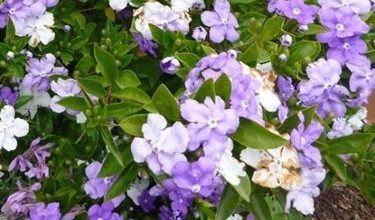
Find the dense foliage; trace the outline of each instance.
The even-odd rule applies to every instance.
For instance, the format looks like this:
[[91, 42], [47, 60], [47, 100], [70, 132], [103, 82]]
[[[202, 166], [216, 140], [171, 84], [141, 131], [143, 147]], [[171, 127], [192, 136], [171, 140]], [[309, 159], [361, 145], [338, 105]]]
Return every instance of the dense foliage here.
[[364, 106], [375, 87], [375, 69], [371, 69], [375, 58], [375, 28], [374, 0], [159, 0], [0, 0], [0, 108], [0, 219], [112, 219], [246, 219], [269, 220], [310, 218], [314, 211], [314, 198], [337, 182], [357, 187], [368, 201], [375, 202], [374, 127], [366, 122], [367, 111]]

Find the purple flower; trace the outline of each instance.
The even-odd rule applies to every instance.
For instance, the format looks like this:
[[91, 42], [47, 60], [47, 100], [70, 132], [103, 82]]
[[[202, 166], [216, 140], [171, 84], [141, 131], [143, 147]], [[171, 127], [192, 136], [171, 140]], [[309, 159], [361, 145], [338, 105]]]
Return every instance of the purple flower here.
[[181, 66], [180, 62], [174, 57], [167, 57], [163, 59], [162, 59], [160, 63], [160, 67], [163, 72], [169, 74], [176, 74], [176, 73]]
[[62, 99], [66, 97], [80, 96], [81, 90], [79, 86], [77, 81], [73, 79], [67, 79], [65, 80], [60, 78], [56, 81], [52, 81], [51, 86], [51, 90], [56, 94], [51, 100], [50, 107], [52, 111], [57, 113], [61, 113], [67, 110], [66, 108], [56, 103], [58, 102]]
[[317, 197], [320, 193], [320, 190], [318, 186], [325, 178], [326, 172], [323, 168], [318, 168], [310, 169], [302, 168], [301, 172], [302, 176], [302, 186], [298, 189], [292, 190], [288, 192], [286, 200], [285, 209], [286, 212], [289, 212], [289, 210], [292, 206], [305, 215], [310, 215], [314, 213], [314, 201], [313, 197]]
[[347, 66], [352, 73], [349, 81], [350, 89], [353, 92], [359, 92], [364, 90], [368, 90], [372, 91], [375, 87], [375, 69], [371, 69], [371, 65], [363, 65], [359, 66], [350, 64], [347, 64]]
[[335, 116], [340, 117], [344, 115], [346, 111], [346, 107], [342, 100], [349, 94], [348, 90], [344, 87], [338, 84], [340, 77], [342, 69], [340, 63], [333, 59], [323, 60], [325, 59], [320, 59], [313, 63], [309, 64], [306, 70], [309, 80], [300, 82], [298, 86], [299, 92], [298, 97], [302, 102], [305, 106], [317, 105], [317, 109], [319, 116], [324, 117], [329, 113], [333, 113]]
[[106, 194], [114, 180], [114, 178], [112, 177], [98, 177], [98, 175], [101, 169], [102, 165], [102, 164], [96, 161], [95, 161], [90, 164], [90, 165], [86, 167], [85, 172], [88, 179], [89, 180], [85, 183], [84, 188], [85, 192], [91, 197], [89, 198], [95, 199], [103, 197]]
[[282, 76], [279, 76], [277, 79], [277, 86], [279, 93], [279, 95], [281, 99], [283, 102], [287, 101], [293, 96], [294, 90], [294, 86], [293, 86], [291, 78]]
[[211, 40], [216, 43], [220, 43], [226, 39], [231, 42], [236, 42], [239, 38], [239, 34], [235, 29], [239, 27], [237, 20], [234, 16], [230, 11], [230, 3], [226, 0], [216, 0], [214, 4], [214, 11], [206, 11], [202, 13], [201, 17], [202, 23], [209, 27], [210, 27], [209, 35]]
[[198, 161], [193, 163], [185, 162], [180, 162], [175, 165], [172, 171], [173, 181], [178, 187], [183, 189], [190, 190], [194, 193], [200, 194], [201, 195], [207, 197], [213, 192], [214, 188], [212, 187], [215, 177], [215, 165], [209, 158], [201, 157]]
[[188, 207], [190, 207], [192, 203], [194, 198], [194, 194], [191, 190], [183, 189], [177, 186], [173, 180], [172, 179], [168, 179], [163, 182], [163, 186], [165, 187], [168, 192], [168, 196], [171, 201], [171, 206], [173, 213], [173, 217], [177, 218], [184, 219], [188, 212]]
[[121, 216], [117, 213], [113, 212], [115, 208], [112, 202], [111, 201], [107, 201], [100, 206], [96, 204], [90, 207], [88, 211], [88, 216], [89, 220], [96, 220], [100, 219], [107, 220], [123, 220], [123, 217]]
[[154, 113], [148, 115], [147, 123], [142, 126], [144, 138], [135, 137], [131, 145], [131, 150], [133, 155], [134, 161], [141, 163], [146, 162], [148, 166], [155, 174], [159, 174], [163, 172], [170, 174], [173, 167], [178, 162], [187, 160], [183, 154], [186, 150], [189, 140], [189, 136], [188, 131], [181, 122], [176, 122], [172, 127], [167, 127], [167, 121], [163, 116]]
[[305, 4], [304, 0], [278, 0], [272, 8], [275, 8], [277, 12], [291, 19], [295, 19], [300, 24], [306, 25], [307, 24], [313, 23], [315, 16], [319, 9], [317, 6], [313, 5], [309, 5]]
[[145, 53], [147, 53], [153, 56], [154, 57], [156, 57], [156, 50], [158, 49], [158, 45], [152, 40], [149, 40], [145, 38], [140, 34], [136, 33], [132, 33], [134, 39], [139, 46], [141, 50]]
[[205, 28], [201, 26], [194, 28], [193, 31], [192, 35], [193, 39], [195, 39], [197, 42], [201, 42], [205, 40], [207, 36], [207, 32]]
[[171, 209], [164, 205], [160, 207], [158, 216], [160, 220], [175, 220], [175, 219], [171, 210]]
[[2, 87], [0, 91], [0, 100], [4, 101], [7, 105], [15, 106], [16, 102], [19, 97], [19, 93], [16, 91], [12, 91], [12, 89], [8, 87]]
[[146, 188], [139, 197], [138, 200], [143, 211], [147, 213], [148, 213], [156, 209], [154, 202], [156, 199], [156, 197], [150, 195], [150, 194]]
[[31, 186], [29, 188], [25, 188], [21, 186], [20, 182], [17, 182], [18, 188], [20, 190], [10, 195], [7, 199], [4, 205], [2, 206], [1, 211], [6, 216], [10, 219], [16, 219], [20, 216], [25, 215], [29, 212], [30, 204], [32, 204], [36, 202], [36, 198], [34, 194], [34, 192], [39, 190], [41, 187], [40, 183], [35, 183]]
[[225, 109], [225, 102], [218, 96], [216, 96], [214, 101], [213, 99], [207, 96], [203, 104], [201, 104], [194, 100], [190, 99], [186, 100], [185, 103], [181, 104], [181, 113], [183, 118], [189, 122], [188, 129], [190, 138], [190, 142], [189, 146], [190, 150], [195, 150], [202, 144], [206, 143], [207, 141], [215, 139], [219, 140], [226, 139], [227, 135], [232, 133], [236, 130], [239, 125], [239, 118], [234, 110], [230, 109]]
[[[9, 172], [19, 170], [17, 171], [25, 172], [25, 175], [29, 178], [35, 177], [39, 180], [49, 176], [49, 169], [46, 161], [50, 154], [47, 150], [52, 147], [51, 143], [41, 146], [39, 144], [41, 140], [40, 138], [37, 138], [32, 141], [28, 150], [21, 155], [19, 155], [12, 160], [9, 166], [8, 170]], [[36, 160], [36, 164], [34, 164], [30, 161], [35, 158]]]
[[305, 128], [304, 122], [304, 117], [301, 111], [298, 115], [300, 120], [300, 124], [298, 125], [297, 129], [293, 129], [291, 133], [291, 142], [296, 149], [300, 151], [300, 160], [303, 166], [309, 168], [322, 167], [321, 155], [319, 149], [313, 146], [312, 143], [316, 141], [320, 136], [324, 129], [319, 123], [315, 122], [311, 122], [309, 126]]
[[56, 58], [53, 54], [47, 53], [43, 58], [39, 60], [35, 58], [29, 59], [26, 69], [27, 73], [24, 78], [22, 82], [23, 86], [28, 89], [32, 90], [32, 88], [36, 88], [40, 91], [46, 91], [49, 89], [50, 83], [49, 77], [56, 74], [63, 75], [67, 75], [67, 69], [59, 67], [55, 67]]
[[34, 204], [30, 210], [30, 215], [29, 213], [30, 219], [31, 220], [60, 220], [61, 218], [61, 214], [59, 208], [59, 203], [55, 202], [54, 203], [50, 203], [46, 205], [47, 204], [42, 203], [38, 203]]
[[347, 122], [345, 118], [336, 118], [333, 123], [332, 128], [327, 134], [327, 137], [330, 139], [338, 138], [339, 137], [351, 135], [353, 132], [353, 130], [349, 123]]
[[339, 38], [350, 37], [360, 34], [367, 33], [369, 30], [369, 26], [364, 22], [363, 22], [359, 16], [355, 14], [349, 9], [345, 8], [341, 8], [340, 10], [336, 10], [328, 9], [322, 10], [319, 12], [320, 20], [321, 24], [330, 29], [328, 32], [324, 33], [324, 35], [331, 35], [339, 37]]
[[347, 8], [351, 10], [355, 13], [360, 14], [365, 14], [369, 12], [371, 8], [371, 5], [369, 0], [318, 0], [319, 4], [323, 6], [322, 7], [323, 9], [327, 8], [338, 9], [343, 8]]

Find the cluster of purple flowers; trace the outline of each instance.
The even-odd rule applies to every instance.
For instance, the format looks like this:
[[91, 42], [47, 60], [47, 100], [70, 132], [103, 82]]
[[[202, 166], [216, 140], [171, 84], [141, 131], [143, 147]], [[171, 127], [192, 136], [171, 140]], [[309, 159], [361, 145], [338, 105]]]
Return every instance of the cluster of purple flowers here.
[[346, 65], [352, 73], [350, 81], [350, 90], [357, 93], [357, 98], [350, 101], [349, 105], [354, 106], [358, 106], [367, 102], [367, 98], [375, 87], [374, 71], [371, 67], [371, 63], [365, 55], [367, 48], [366, 43], [361, 39], [361, 35], [368, 33], [369, 27], [361, 18], [360, 16], [369, 12], [371, 8], [371, 3], [367, 0], [352, 1], [350, 0], [334, 0], [330, 1], [322, 0], [318, 2], [323, 6], [319, 12], [320, 23], [329, 30], [328, 31], [317, 35], [317, 38], [320, 42], [328, 44], [327, 57], [339, 61], [342, 65]]
[[301, 166], [301, 173], [302, 183], [299, 188], [290, 190], [287, 195], [287, 199], [285, 209], [287, 212], [292, 206], [305, 215], [314, 214], [314, 201], [313, 197], [317, 197], [320, 193], [319, 184], [324, 180], [326, 172], [323, 167], [322, 158], [319, 149], [312, 145], [320, 136], [324, 130], [323, 126], [316, 122], [311, 122], [306, 128], [304, 124], [305, 122], [303, 114], [300, 111], [299, 115], [300, 123], [296, 129], [291, 132], [291, 144], [299, 151], [299, 155]]
[[238, 116], [250, 119], [262, 124], [264, 123], [262, 117], [262, 110], [259, 101], [256, 97], [256, 92], [261, 86], [260, 82], [253, 77], [247, 70], [245, 66], [236, 60], [236, 51], [230, 51], [228, 52], [223, 52], [217, 55], [212, 55], [205, 57], [203, 57], [189, 73], [185, 82], [186, 92], [186, 96], [188, 97], [198, 90], [205, 80], [210, 79], [217, 80], [222, 74], [226, 74], [231, 81], [232, 85], [232, 91], [230, 101], [231, 109], [235, 110]]
[[315, 16], [319, 9], [317, 6], [313, 5], [308, 5], [303, 1], [305, 0], [271, 0], [269, 1], [268, 10], [269, 12], [273, 13], [275, 12], [288, 18], [296, 20], [300, 25], [305, 26], [314, 22]]
[[47, 8], [55, 6], [58, 2], [58, 0], [5, 0], [0, 6], [0, 28], [4, 28], [7, 24], [10, 17], [15, 27], [15, 32], [17, 36], [31, 36], [29, 43], [32, 46], [36, 47], [40, 41], [44, 44], [47, 44], [54, 39], [55, 35], [53, 31], [49, 28], [54, 24], [53, 14], [46, 12]]
[[[10, 164], [8, 170], [9, 172], [16, 171], [25, 172], [25, 174], [29, 179], [34, 177], [40, 180], [44, 178], [49, 177], [49, 169], [46, 160], [50, 155], [50, 154], [47, 150], [52, 147], [51, 143], [41, 146], [39, 144], [41, 140], [39, 137], [31, 142], [29, 149], [24, 153], [14, 158]], [[31, 160], [35, 158], [37, 163], [34, 165]]]

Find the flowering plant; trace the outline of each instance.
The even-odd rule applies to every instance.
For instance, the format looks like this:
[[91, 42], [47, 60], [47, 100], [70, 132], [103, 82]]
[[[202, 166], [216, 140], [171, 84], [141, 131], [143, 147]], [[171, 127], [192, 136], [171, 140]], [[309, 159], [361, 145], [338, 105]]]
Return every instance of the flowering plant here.
[[0, 80], [0, 193], [1, 219], [100, 219], [104, 220], [131, 219], [301, 219], [314, 214], [314, 198], [337, 182], [358, 187], [369, 202], [374, 202], [374, 147], [375, 127], [367, 123], [365, 105], [375, 86], [374, 51], [374, 1], [365, 0], [164, 0], [0, 0]]

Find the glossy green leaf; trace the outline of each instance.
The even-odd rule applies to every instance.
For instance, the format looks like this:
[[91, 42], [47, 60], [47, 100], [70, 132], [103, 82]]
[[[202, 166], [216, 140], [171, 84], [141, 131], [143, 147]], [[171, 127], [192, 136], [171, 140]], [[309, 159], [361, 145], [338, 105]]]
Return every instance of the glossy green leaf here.
[[163, 84], [161, 84], [154, 94], [152, 98], [152, 102], [160, 114], [171, 120], [179, 120], [180, 114], [179, 104], [178, 103], [176, 99], [166, 86]]
[[215, 88], [214, 84], [213, 79], [209, 79], [204, 82], [196, 93], [194, 99], [198, 101], [198, 102], [202, 102], [204, 101], [206, 97], [210, 97], [214, 99], [215, 97]]
[[122, 160], [122, 156], [118, 148], [113, 139], [112, 135], [106, 126], [99, 126], [99, 128], [98, 128], [102, 138], [109, 152], [114, 156], [118, 163], [122, 166], [124, 166], [124, 164]]
[[142, 110], [142, 105], [134, 103], [127, 102], [124, 102], [120, 103], [112, 103], [106, 106], [108, 113], [109, 116], [113, 116], [120, 120], [123, 119], [123, 118], [136, 113]]
[[126, 191], [134, 181], [136, 179], [138, 172], [138, 165], [135, 163], [130, 163], [127, 167], [126, 166], [117, 179], [113, 184], [108, 192], [106, 196], [106, 200], [109, 200], [114, 198], [120, 195]]
[[222, 74], [214, 83], [215, 94], [219, 96], [225, 101], [229, 101], [231, 95], [232, 89], [232, 85], [230, 80], [226, 74]]
[[265, 199], [263, 195], [255, 194], [253, 195], [251, 195], [250, 207], [252, 211], [252, 213], [255, 217], [258, 220], [268, 220], [272, 219], [270, 210]]
[[219, 205], [216, 213], [215, 220], [224, 220], [234, 213], [237, 207], [241, 200], [240, 196], [239, 195], [236, 191], [231, 185], [227, 184], [224, 189], [220, 199]]
[[275, 16], [270, 18], [264, 23], [263, 28], [261, 32], [261, 38], [265, 41], [271, 40], [276, 37], [280, 35], [283, 26], [284, 20], [282, 17], [278, 16]]
[[103, 86], [100, 82], [93, 80], [85, 78], [79, 78], [78, 81], [80, 85], [80, 87], [88, 93], [93, 95], [99, 98], [104, 98], [106, 91], [105, 91]]
[[287, 140], [263, 127], [257, 123], [253, 121], [245, 119], [241, 119], [239, 127], [235, 133], [231, 135], [232, 139], [237, 142], [244, 146], [257, 149], [266, 149], [275, 148], [287, 144], [288, 142]]
[[120, 127], [128, 134], [139, 137], [142, 136], [143, 136], [142, 129], [143, 124], [146, 123], [147, 119], [147, 114], [136, 114], [138, 115], [133, 115], [122, 120], [120, 124]]
[[113, 96], [120, 99], [133, 101], [144, 104], [150, 102], [151, 100], [147, 93], [146, 93], [141, 89], [134, 87], [128, 87], [130, 88], [125, 88], [121, 90], [118, 90], [112, 93], [112, 97]]
[[188, 67], [193, 68], [197, 62], [198, 62], [200, 58], [196, 55], [192, 53], [176, 53], [175, 56], [181, 63]]
[[89, 108], [86, 102], [83, 98], [79, 97], [66, 97], [57, 102], [57, 104], [58, 104], [72, 110], [81, 111], [83, 111]]
[[357, 153], [362, 151], [368, 148], [372, 142], [374, 138], [375, 134], [356, 133], [358, 134], [354, 134], [347, 136], [341, 137], [331, 140], [327, 142], [328, 148], [322, 150], [331, 154], [340, 154]]
[[[300, 122], [299, 118], [298, 117], [298, 113], [296, 113], [291, 115], [276, 129], [281, 133], [288, 133], [292, 131], [293, 129], [297, 127]], [[310, 107], [312, 108], [305, 109], [301, 111], [303, 114], [305, 118], [305, 124], [308, 125], [312, 120], [314, 116], [315, 114], [316, 116], [316, 108], [314, 107]]]
[[246, 176], [242, 177], [240, 177], [240, 184], [236, 185], [232, 185], [233, 187], [237, 192], [242, 199], [248, 202], [250, 202], [251, 187], [251, 183], [249, 178], [247, 174]]
[[107, 82], [107, 83], [112, 84], [116, 81], [118, 73], [118, 69], [116, 61], [112, 54], [102, 49], [97, 45], [95, 45], [94, 48], [94, 55], [97, 62], [101, 67], [101, 72], [103, 75]]
[[288, 64], [293, 64], [297, 62], [303, 61], [305, 58], [309, 58], [314, 59], [317, 54], [319, 53], [320, 49], [320, 45], [318, 42], [312, 41], [303, 40], [293, 44], [289, 49], [290, 53], [288, 60]]
[[117, 77], [116, 83], [121, 89], [129, 87], [136, 87], [141, 84], [141, 83], [137, 76], [135, 72], [131, 70], [123, 70], [125, 71], [121, 71], [118, 75], [118, 79]]
[[106, 177], [112, 176], [117, 174], [121, 172], [124, 168], [125, 167], [133, 161], [131, 151], [129, 147], [126, 147], [121, 154], [123, 163], [124, 163], [124, 166], [121, 166], [116, 159], [111, 153], [108, 153], [103, 162], [102, 167], [100, 171], [99, 176]]

